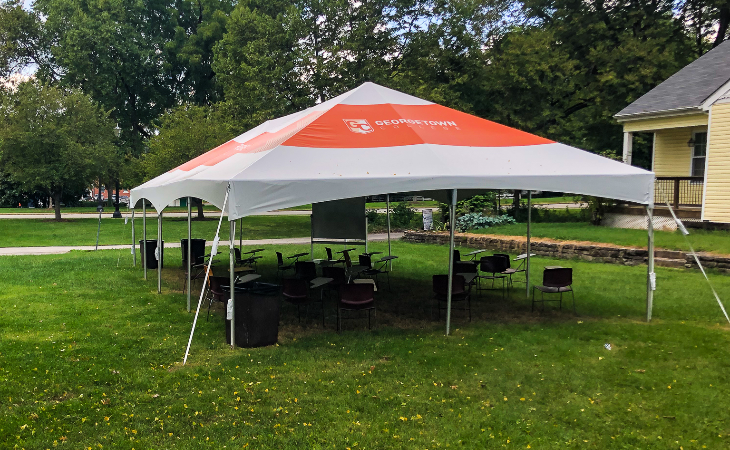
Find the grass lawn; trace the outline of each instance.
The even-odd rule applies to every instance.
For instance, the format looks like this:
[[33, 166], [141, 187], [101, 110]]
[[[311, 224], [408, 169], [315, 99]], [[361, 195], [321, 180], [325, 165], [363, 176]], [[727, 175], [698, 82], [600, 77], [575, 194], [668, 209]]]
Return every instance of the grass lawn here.
[[[334, 331], [333, 305], [328, 304], [327, 329], [321, 330], [318, 307], [298, 326], [295, 308], [284, 306], [278, 347], [230, 350], [224, 343], [224, 324], [219, 307], [208, 322], [201, 316], [187, 366], [180, 366], [192, 321], [180, 289], [182, 274], [174, 251], [167, 256], [162, 295], [157, 295], [154, 272], [146, 283], [126, 252], [108, 251], [45, 256], [0, 258], [0, 299], [4, 312], [0, 319], [0, 441], [5, 448], [49, 448], [57, 445], [72, 448], [281, 448], [517, 448], [728, 448], [730, 411], [722, 405], [730, 393], [727, 377], [728, 328], [699, 272], [659, 268], [654, 322], [643, 323], [646, 268], [535, 258], [535, 274], [548, 263], [574, 267], [579, 317], [550, 307], [534, 314], [516, 289], [508, 300], [486, 295], [474, 298], [472, 322], [455, 310], [452, 337], [443, 336], [443, 322], [430, 315], [430, 274], [444, 272], [449, 252], [445, 247], [396, 242], [392, 293], [378, 292], [377, 325], [369, 332], [364, 320], [349, 320], [342, 335]], [[730, 297], [730, 277], [711, 274], [722, 298]], [[269, 247], [260, 270], [268, 278], [273, 277], [276, 262]], [[305, 246], [280, 246], [285, 254], [309, 249]]]
[[[630, 246], [647, 247], [647, 234], [646, 230], [623, 229], [594, 226], [588, 223], [533, 223], [531, 229], [532, 236], [562, 240], [588, 241]], [[705, 251], [726, 254], [730, 254], [730, 232], [722, 231], [690, 230], [689, 240], [697, 251]], [[655, 230], [655, 245], [659, 248], [688, 251], [689, 250], [681, 233]], [[470, 231], [475, 233], [516, 236], [526, 236], [526, 224], [520, 223]]]
[[[0, 220], [0, 247], [50, 246], [95, 245], [98, 219], [70, 219], [59, 222], [52, 220], [28, 219], [10, 219]], [[251, 216], [243, 219], [243, 239], [250, 239], [298, 237], [310, 236], [310, 216]], [[125, 225], [124, 219], [102, 219], [99, 242], [100, 245], [131, 244], [131, 221]], [[178, 242], [187, 236], [187, 218], [163, 217], [163, 239], [167, 242]], [[192, 221], [192, 233], [194, 238], [200, 237], [212, 242], [219, 221], [211, 217], [203, 221]], [[157, 239], [157, 219], [147, 220], [148, 239]], [[135, 218], [136, 241], [142, 240], [142, 218]], [[228, 222], [224, 220], [221, 233], [221, 240], [228, 240]], [[236, 237], [238, 240], [239, 233], [237, 225]]]

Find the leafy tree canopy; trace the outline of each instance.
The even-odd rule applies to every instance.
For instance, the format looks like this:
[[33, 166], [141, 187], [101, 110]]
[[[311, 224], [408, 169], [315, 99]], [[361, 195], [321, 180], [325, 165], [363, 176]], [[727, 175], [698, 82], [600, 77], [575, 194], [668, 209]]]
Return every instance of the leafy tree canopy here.
[[0, 91], [0, 161], [3, 167], [24, 190], [41, 190], [54, 199], [56, 219], [60, 220], [60, 204], [64, 193], [70, 191], [83, 192], [106, 164], [106, 159], [113, 150], [114, 135], [112, 123], [103, 109], [86, 95], [76, 90], [65, 90], [35, 81], [21, 83], [15, 91]]

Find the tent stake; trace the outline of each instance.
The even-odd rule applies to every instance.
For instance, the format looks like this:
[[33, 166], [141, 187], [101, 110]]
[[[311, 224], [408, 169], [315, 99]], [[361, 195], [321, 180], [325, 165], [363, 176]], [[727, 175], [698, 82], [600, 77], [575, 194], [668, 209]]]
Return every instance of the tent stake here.
[[[387, 229], [388, 251], [388, 256], [392, 256], [391, 243], [391, 233], [390, 210], [390, 201], [389, 194], [386, 194], [386, 205], [387, 225]], [[389, 270], [392, 271], [392, 259], [388, 261], [389, 266]], [[448, 335], [448, 330], [447, 333]]]
[[191, 197], [187, 197], [187, 229], [188, 233], [187, 250], [187, 311], [190, 312], [191, 310], [191, 272], [192, 266], [191, 257], [192, 253], [191, 249], [192, 245], [191, 240]]
[[450, 207], [450, 239], [449, 262], [448, 274], [447, 301], [446, 332], [447, 337], [450, 333], [451, 307], [452, 302], [453, 278], [453, 264], [455, 224], [455, 208], [457, 200], [457, 189], [453, 189]]
[[162, 247], [162, 211], [158, 211], [158, 236], [157, 249], [158, 287], [158, 294], [161, 294], [161, 271], [163, 262]]
[[530, 263], [531, 241], [531, 204], [532, 192], [528, 190], [528, 195], [527, 206], [528, 210], [527, 225], [526, 258], [526, 268], [525, 272], [526, 276], [526, 298], [530, 298]]
[[143, 260], [144, 276], [144, 280], [147, 280], [147, 268], [148, 264], [147, 259], [147, 254], [146, 250], [147, 240], [146, 236], [147, 232], [146, 225], [146, 199], [142, 199], [143, 223]]
[[131, 215], [132, 239], [132, 247], [133, 263], [133, 267], [136, 267], [136, 258], [135, 237], [135, 229], [134, 220], [135, 212], [132, 208]]
[[231, 348], [235, 348], [235, 314], [236, 310], [235, 303], [235, 255], [234, 251], [235, 247], [235, 220], [229, 220], [230, 247], [229, 258], [229, 287], [231, 307], [233, 312], [231, 318], [230, 326]]
[[654, 275], [654, 238], [653, 215], [653, 207], [647, 206], [647, 212], [648, 242], [648, 254], [647, 287], [646, 318], [647, 322], [651, 321], [653, 305], [654, 284], [652, 278]]

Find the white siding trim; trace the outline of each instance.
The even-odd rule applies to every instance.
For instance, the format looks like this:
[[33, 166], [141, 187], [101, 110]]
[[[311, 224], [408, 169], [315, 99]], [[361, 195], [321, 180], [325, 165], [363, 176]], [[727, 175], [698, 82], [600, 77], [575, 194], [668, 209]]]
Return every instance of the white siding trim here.
[[705, 219], [705, 208], [707, 193], [707, 178], [708, 174], [709, 166], [711, 144], [711, 137], [712, 113], [712, 108], [710, 108], [709, 113], [708, 119], [707, 136], [707, 140], [705, 160], [705, 170], [703, 184], [702, 202], [701, 213], [701, 220], [704, 221]]
[[705, 100], [701, 106], [702, 110], [706, 111], [710, 110], [712, 105], [719, 99], [729, 92], [730, 92], [730, 81], [728, 81]]

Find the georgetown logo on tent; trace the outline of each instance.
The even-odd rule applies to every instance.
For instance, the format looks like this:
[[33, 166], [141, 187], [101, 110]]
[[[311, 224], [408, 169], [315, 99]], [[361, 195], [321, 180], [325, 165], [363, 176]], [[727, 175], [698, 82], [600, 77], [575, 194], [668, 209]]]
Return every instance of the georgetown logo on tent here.
[[342, 119], [346, 124], [351, 132], [362, 134], [366, 134], [371, 133], [374, 131], [373, 127], [364, 119]]

